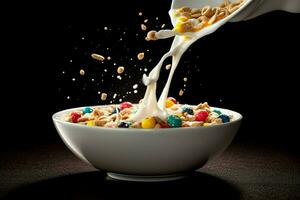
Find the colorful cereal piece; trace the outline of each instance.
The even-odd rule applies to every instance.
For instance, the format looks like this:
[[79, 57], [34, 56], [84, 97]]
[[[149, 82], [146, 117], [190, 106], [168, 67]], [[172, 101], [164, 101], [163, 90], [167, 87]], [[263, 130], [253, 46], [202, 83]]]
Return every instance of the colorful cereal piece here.
[[120, 128], [129, 128], [131, 124], [130, 122], [122, 122], [117, 126]]
[[224, 123], [230, 122], [230, 120], [229, 116], [225, 115], [226, 114], [222, 114], [218, 117], [223, 120], [221, 121]]
[[174, 102], [174, 104], [177, 104], [177, 100], [176, 99], [172, 97], [168, 97], [167, 100], [170, 100]]
[[205, 121], [206, 120], [208, 116], [208, 112], [204, 110], [200, 111], [195, 114], [195, 120], [198, 121]]
[[90, 120], [88, 121], [87, 122], [87, 126], [95, 126], [95, 120]]
[[82, 110], [83, 114], [90, 113], [94, 110], [93, 109], [89, 107], [86, 107]]
[[186, 105], [182, 107], [182, 113], [187, 113], [191, 115], [195, 114], [194, 113], [193, 109], [190, 107]]
[[219, 110], [213, 110], [213, 112], [218, 113], [216, 114], [221, 115], [223, 113]]
[[81, 117], [81, 114], [77, 113], [78, 112], [75, 112], [71, 113], [71, 119], [73, 123], [77, 123], [79, 118]]
[[148, 118], [144, 118], [141, 123], [141, 127], [145, 129], [152, 128], [154, 128], [156, 124], [156, 121], [154, 117], [146, 117]]
[[182, 123], [182, 120], [180, 119], [181, 118], [175, 115], [169, 115], [167, 118], [167, 122], [169, 126], [173, 128], [180, 127], [181, 127]]
[[175, 104], [172, 100], [168, 99], [166, 101], [166, 108], [170, 108], [171, 107]]
[[126, 108], [129, 108], [133, 106], [133, 104], [129, 102], [124, 102], [120, 104], [120, 110], [122, 110]]
[[176, 116], [181, 117], [182, 115], [182, 113], [174, 113]]
[[170, 126], [165, 122], [161, 122], [160, 125], [161, 128], [170, 128]]

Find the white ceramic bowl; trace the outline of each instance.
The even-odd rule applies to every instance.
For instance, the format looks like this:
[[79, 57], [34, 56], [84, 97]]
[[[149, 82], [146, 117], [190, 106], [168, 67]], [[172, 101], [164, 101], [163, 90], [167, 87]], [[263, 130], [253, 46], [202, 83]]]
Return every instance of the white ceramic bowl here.
[[53, 115], [53, 120], [56, 128], [60, 136], [69, 149], [82, 160], [100, 170], [106, 171], [110, 177], [123, 180], [144, 181], [154, 181], [173, 180], [183, 177], [188, 173], [201, 167], [214, 156], [224, 151], [233, 139], [240, 125], [242, 117], [239, 113], [225, 109], [217, 108], [226, 114], [234, 116], [235, 120], [231, 122], [219, 125], [202, 127], [184, 128], [146, 129], [107, 128], [88, 126], [67, 122], [63, 120], [63, 115], [82, 108], [75, 108], [59, 112]]

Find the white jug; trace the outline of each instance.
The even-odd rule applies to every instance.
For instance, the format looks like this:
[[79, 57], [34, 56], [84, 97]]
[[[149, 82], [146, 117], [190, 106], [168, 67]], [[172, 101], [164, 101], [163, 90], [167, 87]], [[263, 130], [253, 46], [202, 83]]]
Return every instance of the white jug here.
[[233, 18], [229, 21], [234, 22], [251, 19], [263, 14], [269, 12], [277, 10], [281, 10], [294, 13], [300, 13], [300, 0], [252, 0], [252, 2], [244, 9], [240, 12]]

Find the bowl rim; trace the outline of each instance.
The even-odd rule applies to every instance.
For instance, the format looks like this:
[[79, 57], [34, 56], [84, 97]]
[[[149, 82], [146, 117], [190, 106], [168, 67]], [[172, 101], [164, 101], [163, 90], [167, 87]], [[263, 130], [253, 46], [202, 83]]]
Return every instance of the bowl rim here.
[[[77, 126], [82, 128], [85, 127], [86, 129], [107, 130], [114, 130], [130, 132], [132, 131], [134, 132], [136, 131], [141, 132], [139, 131], [148, 132], [159, 132], [164, 131], [162, 132], [169, 131], [193, 129], [204, 129], [216, 127], [223, 127], [231, 125], [240, 122], [243, 118], [243, 116], [239, 113], [235, 111], [228, 109], [217, 107], [210, 106], [210, 108], [215, 109], [219, 109], [228, 112], [232, 113], [237, 118], [233, 121], [221, 124], [218, 124], [210, 126], [187, 127], [171, 128], [154, 128], [150, 129], [136, 128], [129, 128], [131, 129], [125, 128], [114, 128], [106, 127], [92, 126], [88, 126], [77, 123], [73, 123], [66, 121], [65, 121], [60, 117], [65, 113], [67, 113], [76, 110], [82, 109], [86, 107], [102, 107], [120, 105], [118, 104], [110, 104], [108, 105], [102, 105], [84, 106], [72, 108], [65, 109], [57, 112], [52, 115], [52, 119], [54, 123], [55, 122], [61, 123], [68, 126]], [[192, 105], [190, 106], [195, 106], [193, 105]]]

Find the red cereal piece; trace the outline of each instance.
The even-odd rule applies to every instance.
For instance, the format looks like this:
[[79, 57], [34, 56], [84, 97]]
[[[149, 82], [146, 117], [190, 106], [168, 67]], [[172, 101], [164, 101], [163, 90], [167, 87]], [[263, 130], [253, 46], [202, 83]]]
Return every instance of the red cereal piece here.
[[129, 108], [133, 106], [133, 104], [129, 102], [124, 102], [122, 103], [121, 103], [119, 107], [121, 111], [122, 110], [126, 108]]
[[200, 111], [195, 114], [195, 120], [198, 121], [205, 121], [206, 120], [208, 116], [208, 112], [204, 110], [202, 111]]
[[175, 104], [177, 104], [177, 100], [176, 99], [172, 97], [169, 97], [166, 99], [170, 100]]
[[75, 112], [71, 113], [71, 119], [73, 123], [77, 123], [79, 118], [81, 117], [81, 114], [77, 113], [78, 112]]
[[161, 128], [170, 128], [170, 126], [165, 122], [161, 122], [160, 124]]

